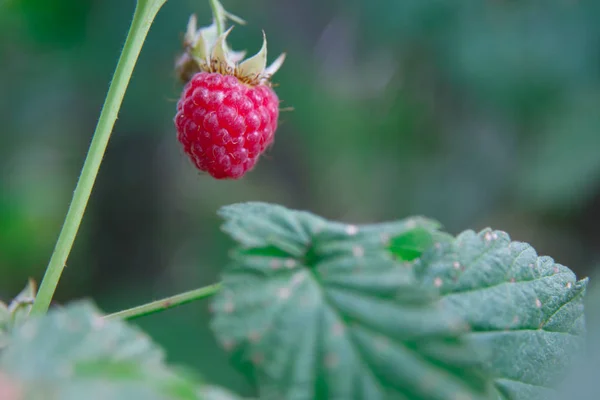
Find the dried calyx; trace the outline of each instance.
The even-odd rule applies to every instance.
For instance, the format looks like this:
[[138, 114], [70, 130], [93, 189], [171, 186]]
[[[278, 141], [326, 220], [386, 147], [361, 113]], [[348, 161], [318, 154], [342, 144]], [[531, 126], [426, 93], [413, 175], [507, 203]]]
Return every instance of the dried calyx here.
[[195, 15], [190, 16], [184, 41], [184, 53], [178, 61], [176, 66], [179, 76], [184, 82], [188, 82], [194, 74], [203, 71], [235, 76], [242, 82], [249, 85], [270, 84], [270, 78], [280, 68], [284, 61], [286, 54], [281, 54], [272, 64], [267, 67], [267, 46], [266, 37], [263, 31], [263, 44], [259, 53], [245, 60], [246, 51], [233, 51], [228, 46], [226, 40], [233, 27], [231, 27], [224, 32], [220, 32], [228, 20], [242, 24], [246, 24], [242, 19], [225, 11], [220, 2], [216, 1], [215, 13], [212, 24], [207, 27], [197, 28], [197, 20]]

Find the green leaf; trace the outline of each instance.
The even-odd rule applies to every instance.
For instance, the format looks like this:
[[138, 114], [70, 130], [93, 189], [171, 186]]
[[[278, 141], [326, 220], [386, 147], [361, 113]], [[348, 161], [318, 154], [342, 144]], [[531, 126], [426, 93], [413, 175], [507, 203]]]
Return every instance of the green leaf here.
[[30, 319], [13, 331], [10, 344], [0, 356], [0, 395], [3, 391], [17, 393], [8, 400], [71, 399], [177, 400], [200, 399], [199, 387], [182, 377], [185, 373], [168, 370], [164, 364], [162, 351], [154, 345], [146, 335], [121, 321], [108, 321], [102, 318], [98, 310], [88, 303], [77, 303], [60, 310], [53, 310], [46, 316]]
[[214, 319], [212, 325], [222, 346], [228, 351], [237, 367], [257, 383], [261, 398], [268, 399], [468, 399], [488, 398], [491, 386], [481, 372], [473, 368], [478, 359], [476, 348], [468, 346], [459, 338], [465, 327], [460, 319], [436, 306], [434, 294], [419, 287], [409, 264], [396, 262], [387, 249], [393, 237], [419, 229], [433, 229], [437, 224], [423, 219], [411, 219], [385, 224], [359, 226], [330, 222], [311, 214], [260, 203], [246, 203], [226, 207], [219, 212], [225, 219], [224, 229], [241, 244], [232, 256], [233, 261], [223, 273], [223, 288], [213, 302]]
[[415, 265], [415, 270], [426, 286], [438, 288], [443, 297], [442, 304], [449, 312], [458, 314], [468, 321], [472, 331], [469, 336], [474, 342], [494, 350], [493, 354], [485, 366], [496, 374], [496, 385], [506, 399], [547, 399], [551, 390], [564, 375], [582, 347], [585, 328], [582, 302], [588, 280], [577, 281], [572, 271], [548, 257], [539, 257], [530, 245], [518, 242], [512, 242], [506, 233], [487, 229], [478, 234], [471, 231], [464, 232], [453, 241], [435, 247], [425, 254]]

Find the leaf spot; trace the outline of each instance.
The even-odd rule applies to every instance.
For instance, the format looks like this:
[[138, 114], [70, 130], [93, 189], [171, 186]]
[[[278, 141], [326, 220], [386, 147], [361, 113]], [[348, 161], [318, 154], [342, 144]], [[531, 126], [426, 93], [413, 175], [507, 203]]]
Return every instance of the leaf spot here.
[[58, 374], [62, 377], [65, 378], [69, 378], [73, 376], [73, 372], [74, 372], [73, 368], [69, 365], [68, 364], [64, 364], [57, 368], [57, 370]]
[[493, 234], [490, 232], [486, 232], [484, 235], [484, 239], [489, 242], [493, 240]]
[[278, 297], [282, 300], [286, 300], [290, 297], [291, 293], [291, 289], [287, 287], [280, 287], [278, 291]]
[[471, 330], [471, 326], [470, 326], [464, 321], [460, 318], [450, 318], [448, 321], [448, 328], [452, 330], [454, 332], [466, 332]]
[[234, 311], [235, 307], [233, 302], [231, 301], [229, 301], [225, 303], [223, 307], [223, 311], [226, 313], [231, 313]]
[[436, 277], [434, 280], [434, 286], [439, 288], [440, 287], [443, 285], [443, 282], [441, 278], [440, 277]]
[[432, 376], [432, 372], [428, 372], [423, 375], [419, 381], [419, 387], [424, 391], [430, 391], [435, 385], [436, 381], [436, 377]]
[[558, 274], [559, 272], [559, 268], [556, 266], [554, 266], [553, 270], [554, 274]]
[[380, 336], [375, 339], [375, 343], [374, 344], [376, 349], [380, 352], [384, 352], [388, 350], [389, 346], [389, 341], [386, 337]]
[[566, 285], [567, 290], [568, 289], [571, 289], [572, 287], [572, 283], [570, 282], [569, 281]]
[[281, 268], [282, 266], [282, 264], [280, 260], [276, 259], [272, 259], [269, 264], [271, 268], [275, 270]]
[[325, 358], [324, 363], [326, 367], [327, 368], [332, 369], [336, 367], [339, 363], [339, 359], [336, 354], [332, 353], [329, 353]]
[[321, 223], [320, 223], [315, 226], [313, 231], [314, 231], [315, 234], [318, 234], [322, 232], [326, 225], [327, 224]]
[[248, 336], [249, 341], [253, 343], [257, 343], [260, 341], [261, 337], [260, 333], [259, 333], [256, 331], [251, 331]]
[[537, 308], [541, 308], [542, 306], [542, 304], [539, 298], [536, 298], [535, 303]]
[[228, 351], [232, 350], [235, 346], [235, 341], [231, 339], [223, 339], [221, 342], [222, 347], [227, 351]]
[[38, 330], [36, 325], [32, 324], [26, 324], [22, 326], [21, 331], [21, 335], [27, 340], [32, 340], [36, 337], [37, 331]]
[[97, 330], [98, 330], [102, 329], [105, 325], [106, 322], [104, 318], [95, 315], [95, 316], [92, 317], [92, 327]]
[[365, 252], [364, 248], [361, 246], [354, 246], [352, 250], [353, 255], [358, 258], [363, 257]]
[[289, 258], [291, 259], [287, 259], [284, 264], [286, 268], [291, 269], [295, 267], [296, 265], [296, 260]]
[[292, 277], [291, 282], [292, 286], [296, 286], [303, 282], [305, 280], [306, 276], [305, 274], [296, 274]]
[[519, 316], [514, 316], [512, 321], [511, 324], [511, 325], [505, 327], [504, 331], [509, 331], [513, 329], [514, 326], [517, 325], [520, 319], [519, 320]]
[[456, 261], [453, 264], [453, 268], [457, 270], [459, 270], [461, 267], [460, 262]]
[[261, 353], [254, 353], [251, 359], [253, 364], [255, 365], [259, 365], [263, 363], [264, 361], [264, 355]]
[[458, 392], [460, 393], [456, 393], [453, 400], [472, 400], [473, 398], [473, 397], [466, 393], [464, 393]]
[[305, 295], [301, 297], [300, 302], [301, 306], [306, 307], [313, 306], [315, 303], [315, 299], [311, 296]]
[[353, 236], [357, 234], [359, 230], [357, 226], [355, 225], [348, 225], [346, 228], [346, 233], [351, 236]]
[[338, 322], [338, 323], [333, 324], [332, 328], [332, 332], [331, 332], [334, 337], [338, 337], [343, 335], [344, 331], [345, 330], [343, 325], [342, 324]]
[[380, 235], [380, 239], [383, 244], [387, 246], [388, 245], [390, 244], [390, 236], [386, 233], [381, 233]]

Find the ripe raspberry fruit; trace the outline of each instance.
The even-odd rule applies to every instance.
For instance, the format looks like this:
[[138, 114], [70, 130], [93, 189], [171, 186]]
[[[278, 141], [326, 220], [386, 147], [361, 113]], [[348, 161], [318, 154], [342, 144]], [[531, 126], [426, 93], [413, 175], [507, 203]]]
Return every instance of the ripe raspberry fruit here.
[[234, 179], [239, 178], [254, 167], [260, 155], [273, 141], [277, 126], [279, 101], [276, 94], [270, 87], [263, 85], [252, 87], [241, 82], [235, 76], [216, 73], [198, 72], [187, 85], [177, 107], [178, 111], [175, 121], [178, 133], [178, 138], [186, 152], [198, 169], [205, 171], [215, 178], [219, 179], [230, 178]]
[[[177, 106], [177, 114], [174, 121], [178, 132], [178, 138], [185, 152], [199, 170], [207, 172], [216, 179], [238, 179], [255, 166], [259, 157], [273, 141], [278, 122], [279, 110], [279, 99], [271, 87], [269, 80], [272, 75], [282, 64], [283, 56], [279, 57], [271, 67], [266, 68], [266, 38], [259, 53], [245, 61], [239, 62], [243, 56], [241, 53], [232, 52], [227, 48], [226, 39], [230, 30], [219, 36], [212, 31], [213, 26], [196, 31], [195, 18], [191, 17], [186, 38], [187, 51], [183, 59], [187, 63], [179, 68], [183, 79], [191, 78], [184, 88]], [[210, 43], [210, 38], [214, 38], [214, 44]]]

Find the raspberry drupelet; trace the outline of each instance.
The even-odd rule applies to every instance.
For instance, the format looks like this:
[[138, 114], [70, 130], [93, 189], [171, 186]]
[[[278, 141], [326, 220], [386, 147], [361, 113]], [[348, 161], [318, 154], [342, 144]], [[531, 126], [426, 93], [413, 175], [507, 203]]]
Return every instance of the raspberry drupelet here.
[[180, 64], [180, 76], [187, 81], [177, 106], [177, 113], [175, 120], [179, 140], [185, 152], [197, 168], [208, 173], [216, 179], [238, 179], [255, 166], [259, 157], [273, 142], [278, 123], [279, 111], [279, 99], [271, 87], [269, 79], [283, 62], [284, 56], [280, 56], [270, 67], [266, 68], [266, 38], [258, 54], [242, 62], [243, 54], [231, 51], [227, 48], [226, 39], [230, 30], [219, 36], [212, 31], [213, 26], [196, 31], [195, 17], [191, 17], [186, 37], [186, 52], [183, 59], [185, 64]]

